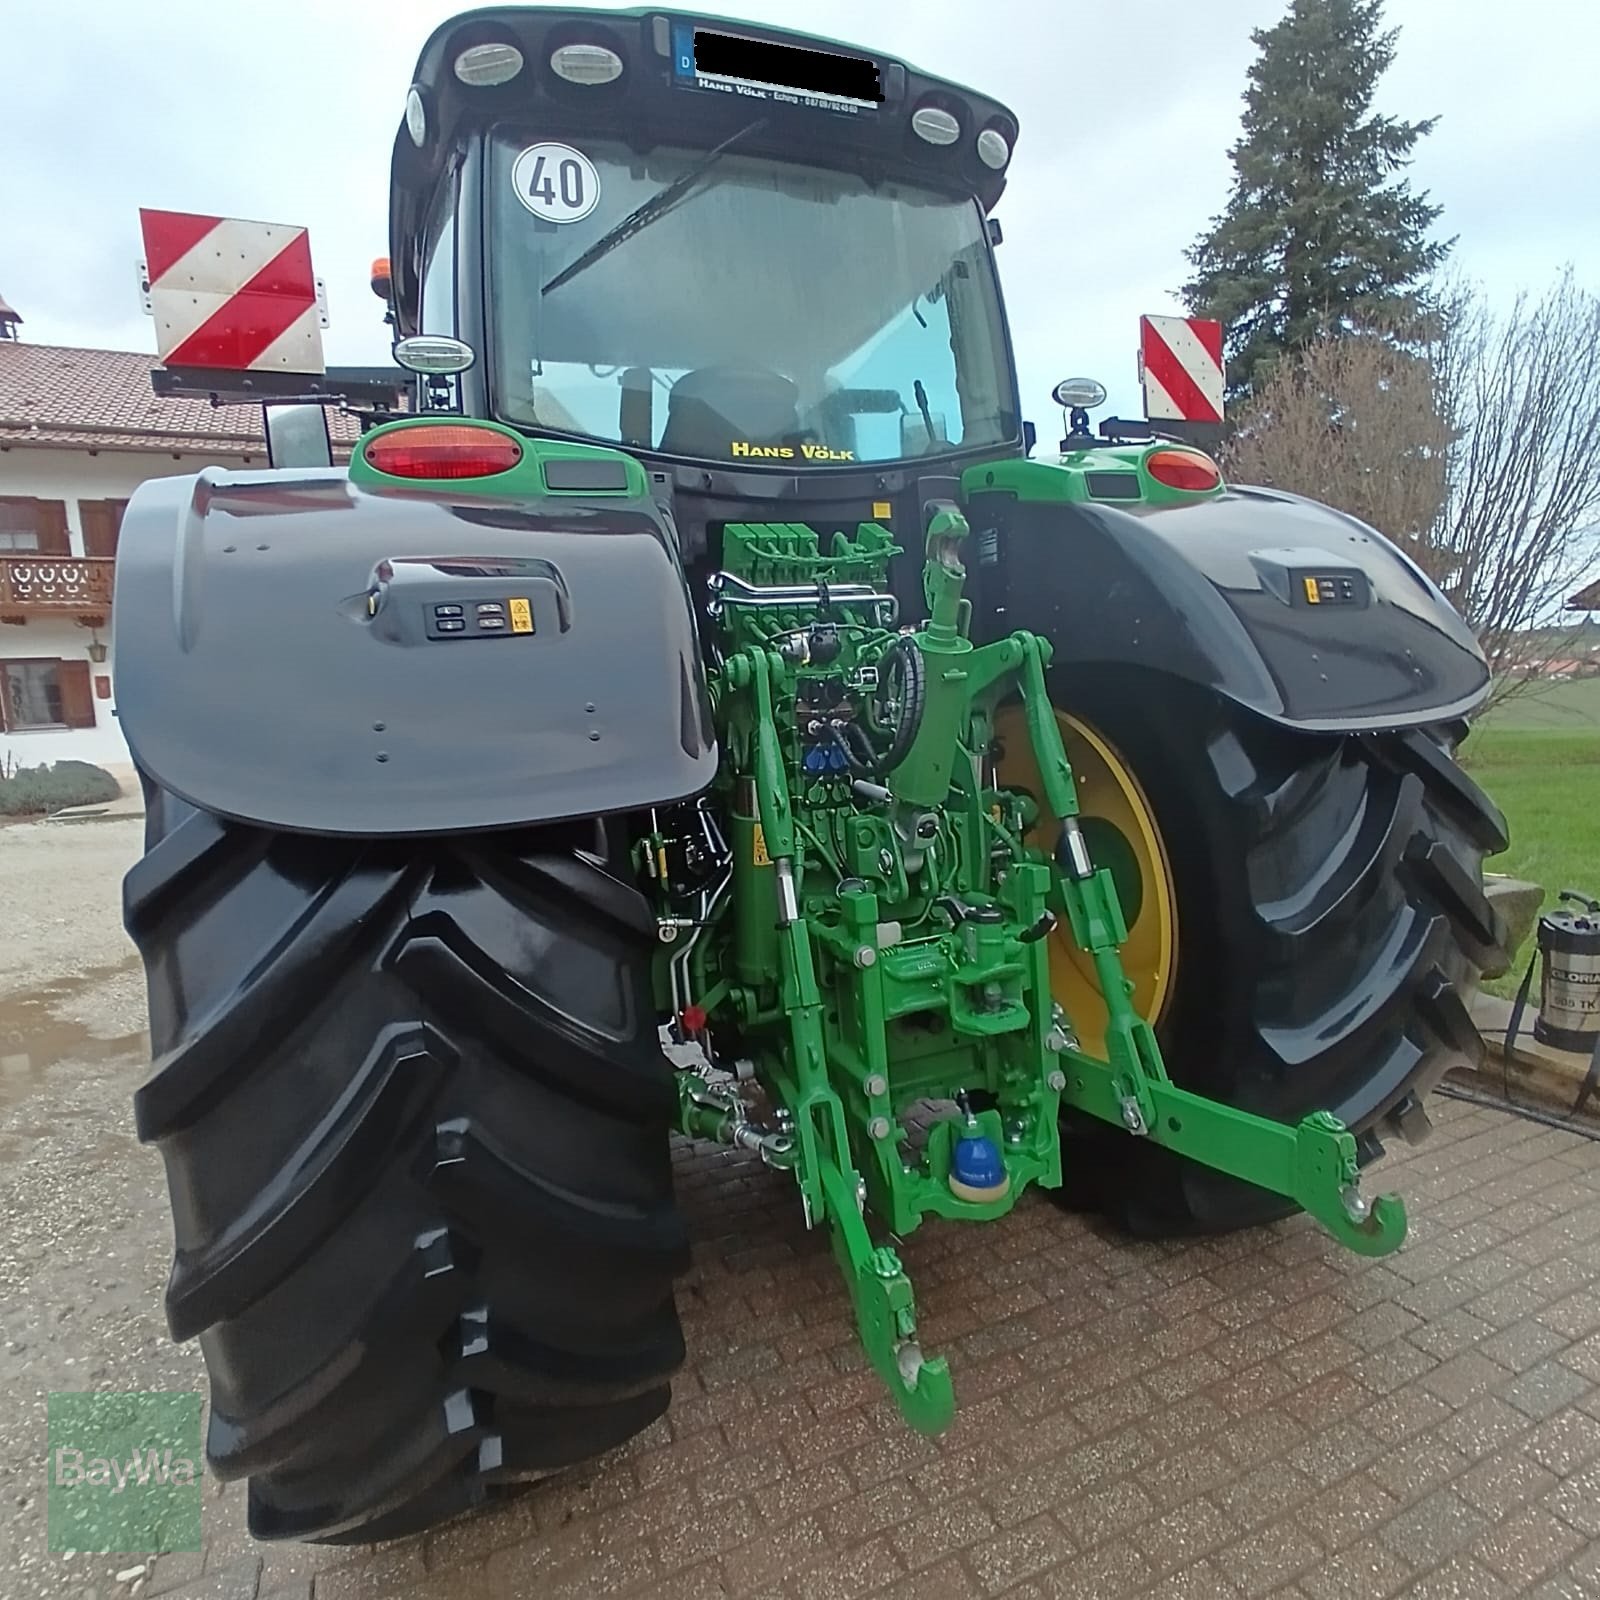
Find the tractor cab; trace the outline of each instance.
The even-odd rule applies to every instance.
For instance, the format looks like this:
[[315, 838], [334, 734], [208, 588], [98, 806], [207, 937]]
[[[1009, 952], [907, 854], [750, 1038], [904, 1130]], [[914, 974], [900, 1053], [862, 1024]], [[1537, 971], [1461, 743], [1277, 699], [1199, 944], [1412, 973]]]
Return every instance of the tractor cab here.
[[1006, 107], [889, 58], [798, 35], [652, 10], [603, 13], [507, 7], [472, 13], [443, 25], [425, 45], [394, 149], [391, 224], [392, 298], [402, 360], [414, 335], [460, 339], [474, 359], [455, 379], [422, 382], [419, 404], [498, 420], [526, 433], [619, 447], [661, 469], [710, 468], [769, 480], [749, 492], [858, 497], [847, 480], [1022, 453], [1022, 424], [987, 215], [1001, 194], [1017, 128]]

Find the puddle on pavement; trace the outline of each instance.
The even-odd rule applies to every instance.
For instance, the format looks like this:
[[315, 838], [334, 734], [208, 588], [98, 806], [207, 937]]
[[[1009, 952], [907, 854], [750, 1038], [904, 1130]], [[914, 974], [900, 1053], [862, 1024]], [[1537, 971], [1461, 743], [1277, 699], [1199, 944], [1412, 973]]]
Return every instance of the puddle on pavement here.
[[62, 1060], [91, 1064], [131, 1054], [148, 1055], [147, 1033], [143, 1030], [111, 1038], [98, 1037], [84, 1024], [57, 1015], [70, 999], [129, 970], [138, 960], [134, 959], [56, 980], [37, 989], [0, 998], [0, 1114], [17, 1107], [43, 1087], [49, 1070]]

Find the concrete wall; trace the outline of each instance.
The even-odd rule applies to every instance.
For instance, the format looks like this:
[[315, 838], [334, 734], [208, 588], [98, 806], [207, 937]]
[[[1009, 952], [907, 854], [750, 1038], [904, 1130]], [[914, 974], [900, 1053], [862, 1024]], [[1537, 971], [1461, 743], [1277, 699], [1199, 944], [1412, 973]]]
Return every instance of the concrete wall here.
[[[193, 474], [209, 463], [234, 468], [245, 464], [240, 458], [150, 451], [104, 451], [92, 454], [82, 450], [0, 447], [0, 493], [65, 502], [73, 554], [85, 553], [77, 501], [127, 498], [141, 482], [157, 477]], [[75, 758], [105, 766], [129, 788], [133, 785], [133, 767], [115, 715], [115, 660], [109, 656], [105, 663], [91, 666], [92, 675], [110, 680], [110, 698], [95, 697], [96, 727], [78, 729], [44, 729], [0, 734], [0, 760], [27, 767]], [[0, 659], [43, 658], [84, 661], [91, 635], [71, 618], [30, 616], [23, 625], [0, 625]], [[98, 637], [110, 645], [109, 621]], [[265, 466], [264, 456], [250, 461], [251, 466]]]

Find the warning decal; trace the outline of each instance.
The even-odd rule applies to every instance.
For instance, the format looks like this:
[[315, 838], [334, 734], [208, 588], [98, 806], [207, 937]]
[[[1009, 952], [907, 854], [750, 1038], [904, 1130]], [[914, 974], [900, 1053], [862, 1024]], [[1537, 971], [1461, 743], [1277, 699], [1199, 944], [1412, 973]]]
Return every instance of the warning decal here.
[[1140, 372], [1145, 395], [1146, 417], [1152, 420], [1179, 420], [1203, 423], [1222, 422], [1225, 390], [1222, 323], [1211, 319], [1148, 315], [1141, 318]]
[[318, 279], [314, 277], [307, 233], [303, 227], [140, 208], [148, 307], [156, 321], [159, 356], [165, 364], [218, 369], [321, 374], [324, 369], [320, 329], [325, 323]]

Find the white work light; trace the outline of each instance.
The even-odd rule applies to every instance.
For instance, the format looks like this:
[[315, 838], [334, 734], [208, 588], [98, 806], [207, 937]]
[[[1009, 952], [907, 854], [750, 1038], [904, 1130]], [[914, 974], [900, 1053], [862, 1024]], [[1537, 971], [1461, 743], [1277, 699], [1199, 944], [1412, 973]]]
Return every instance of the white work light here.
[[468, 47], [458, 54], [454, 63], [454, 75], [464, 84], [475, 87], [497, 86], [517, 77], [525, 63], [521, 51], [509, 43], [485, 43]]
[[925, 141], [936, 146], [948, 146], [955, 143], [961, 136], [961, 124], [954, 114], [938, 106], [924, 106], [915, 111], [911, 119], [913, 131]]
[[555, 74], [566, 82], [579, 85], [601, 85], [615, 81], [624, 71], [624, 63], [616, 52], [604, 46], [590, 43], [572, 43], [557, 48], [550, 57], [550, 65]]
[[427, 137], [427, 120], [425, 107], [419, 87], [413, 86], [408, 93], [405, 104], [404, 121], [409, 136], [416, 147], [421, 148]]
[[976, 141], [978, 157], [988, 167], [997, 171], [1002, 170], [1008, 162], [1011, 151], [1009, 143], [1003, 134], [993, 128], [986, 128], [979, 133]]

